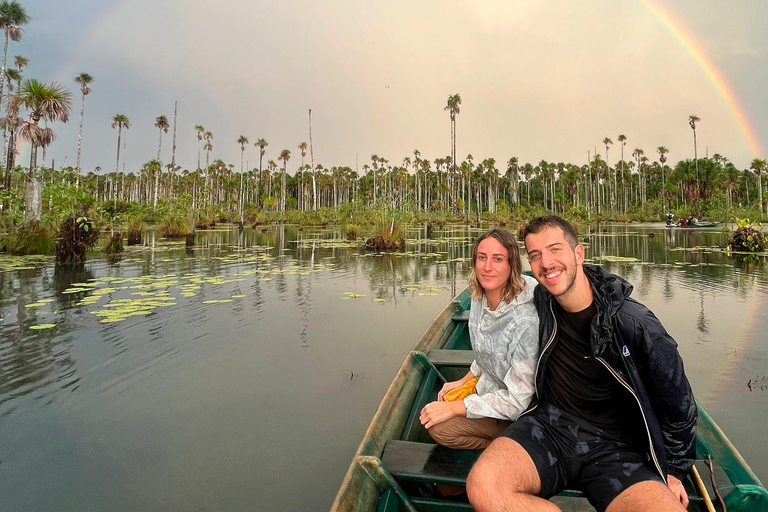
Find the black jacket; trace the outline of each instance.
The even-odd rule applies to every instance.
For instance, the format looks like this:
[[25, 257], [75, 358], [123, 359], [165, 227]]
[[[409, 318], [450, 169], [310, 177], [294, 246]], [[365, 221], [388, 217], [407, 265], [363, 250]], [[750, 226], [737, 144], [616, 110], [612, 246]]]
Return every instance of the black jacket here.
[[[697, 408], [690, 385], [685, 375], [682, 360], [677, 350], [677, 344], [650, 310], [630, 297], [633, 287], [627, 281], [596, 266], [584, 265], [584, 271], [591, 284], [598, 312], [593, 320], [591, 328], [592, 355], [602, 362], [620, 383], [634, 395], [641, 410], [648, 436], [650, 460], [665, 481], [668, 473], [681, 479], [689, 473], [695, 458], [695, 445]], [[553, 307], [553, 298], [543, 286], [536, 286], [534, 299], [540, 318], [540, 340], [541, 354], [536, 372], [536, 390], [541, 389], [546, 375], [546, 364], [555, 342], [557, 327]]]

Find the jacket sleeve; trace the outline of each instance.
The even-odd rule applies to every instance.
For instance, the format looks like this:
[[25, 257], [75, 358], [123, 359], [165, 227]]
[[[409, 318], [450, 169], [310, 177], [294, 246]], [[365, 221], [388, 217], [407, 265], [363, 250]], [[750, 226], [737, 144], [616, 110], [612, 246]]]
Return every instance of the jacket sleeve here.
[[641, 326], [643, 342], [639, 348], [644, 359], [641, 374], [642, 379], [661, 429], [667, 460], [667, 472], [681, 479], [688, 475], [694, 462], [696, 453], [695, 439], [698, 413], [692, 390], [684, 371], [683, 361], [677, 349], [677, 343], [667, 332], [652, 312], [647, 310]]
[[481, 418], [486, 417], [509, 420], [515, 420], [528, 408], [534, 393], [534, 376], [538, 353], [538, 317], [534, 315], [519, 322], [512, 332], [512, 339], [503, 341], [508, 342], [508, 346], [506, 358], [510, 368], [503, 377], [504, 387], [498, 390], [483, 395], [473, 394], [463, 400], [467, 410], [466, 418]]

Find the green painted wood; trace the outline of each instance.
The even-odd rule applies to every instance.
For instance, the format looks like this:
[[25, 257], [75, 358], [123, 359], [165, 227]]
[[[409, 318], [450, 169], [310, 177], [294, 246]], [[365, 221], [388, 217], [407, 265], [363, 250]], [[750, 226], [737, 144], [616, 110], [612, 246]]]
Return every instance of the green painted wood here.
[[465, 485], [468, 473], [480, 454], [479, 450], [459, 450], [447, 448], [436, 444], [417, 443], [405, 441], [392, 440], [387, 443], [381, 461], [394, 477], [399, 479], [456, 485]]
[[397, 512], [399, 507], [399, 503], [400, 501], [395, 492], [393, 488], [388, 488], [381, 496], [378, 503], [377, 512]]
[[445, 366], [464, 366], [469, 367], [474, 360], [474, 352], [470, 350], [458, 350], [434, 349], [427, 354], [429, 359], [436, 367]]
[[465, 322], [455, 324], [455, 327], [445, 343], [441, 346], [444, 348], [447, 349], [456, 349], [461, 347], [465, 344], [461, 342], [466, 339], [467, 341], [469, 337], [467, 329], [467, 323]]
[[468, 322], [469, 318], [470, 311], [468, 310], [463, 310], [459, 312], [458, 312], [453, 315], [452, 320], [455, 322]]
[[408, 419], [406, 423], [402, 438], [408, 441], [413, 441], [417, 440], [421, 431], [425, 430], [420, 421], [420, 414], [421, 410], [427, 403], [431, 402], [435, 392], [435, 383], [437, 380], [437, 370], [430, 369], [411, 407]]
[[469, 503], [466, 503], [429, 498], [412, 498], [412, 502], [420, 512], [457, 512], [472, 511], [473, 509]]

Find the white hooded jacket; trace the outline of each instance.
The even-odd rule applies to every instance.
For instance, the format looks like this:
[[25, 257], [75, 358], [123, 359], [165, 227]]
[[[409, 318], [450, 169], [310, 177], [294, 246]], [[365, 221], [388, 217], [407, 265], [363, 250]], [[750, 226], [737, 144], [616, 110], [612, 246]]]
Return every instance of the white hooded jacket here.
[[476, 387], [477, 393], [464, 398], [468, 418], [478, 418], [487, 417], [514, 421], [526, 410], [534, 395], [534, 374], [539, 351], [538, 329], [539, 319], [533, 300], [533, 291], [538, 282], [533, 277], [522, 275], [526, 287], [509, 304], [502, 300], [494, 312], [488, 308], [486, 297], [471, 303], [469, 322], [470, 341], [476, 357], [469, 369], [475, 377], [479, 377]]

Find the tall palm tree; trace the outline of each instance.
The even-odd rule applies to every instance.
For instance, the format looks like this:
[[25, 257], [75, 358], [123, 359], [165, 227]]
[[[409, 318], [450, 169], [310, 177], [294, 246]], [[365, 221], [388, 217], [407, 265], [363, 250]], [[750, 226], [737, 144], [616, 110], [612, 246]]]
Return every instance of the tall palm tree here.
[[281, 212], [284, 213], [285, 212], [286, 192], [286, 172], [287, 162], [290, 158], [291, 154], [289, 150], [286, 149], [281, 152], [279, 159], [283, 161], [283, 168], [281, 178]]
[[200, 143], [203, 139], [203, 135], [206, 129], [201, 125], [195, 125], [195, 129], [197, 133], [197, 145], [198, 157], [197, 170], [200, 171], [201, 159], [201, 154]]
[[657, 152], [659, 155], [659, 159], [661, 167], [662, 175], [662, 211], [666, 210], [664, 209], [664, 201], [666, 193], [666, 188], [664, 168], [665, 163], [667, 160], [666, 154], [670, 151], [664, 146], [660, 146], [657, 148]]
[[689, 125], [693, 131], [694, 143], [694, 159], [696, 171], [696, 179], [697, 193], [700, 189], [699, 178], [699, 174], [697, 154], [697, 144], [696, 127], [696, 123], [700, 122], [700, 118], [695, 115], [689, 115], [688, 122], [689, 120]]
[[94, 78], [89, 74], [84, 72], [73, 79], [80, 87], [82, 98], [78, 138], [78, 146], [76, 170], [78, 174], [81, 172], [81, 148], [82, 134], [84, 115], [84, 111], [85, 97], [90, 93], [90, 89], [89, 85], [93, 82]]
[[297, 197], [298, 205], [299, 210], [303, 210], [302, 204], [303, 184], [303, 180], [304, 158], [305, 158], [308, 146], [306, 142], [303, 142], [298, 145], [298, 149], [300, 150], [302, 159], [301, 164], [299, 176], [299, 185]]
[[752, 160], [750, 168], [754, 171], [757, 176], [759, 205], [761, 216], [764, 212], [763, 206], [762, 183], [761, 174], [768, 169], [768, 162], [763, 159], [756, 159], [758, 158]]
[[154, 126], [159, 129], [159, 136], [158, 151], [157, 160], [161, 162], [161, 152], [162, 136], [163, 132], [167, 133], [170, 126], [167, 117], [163, 115], [157, 117]]
[[29, 60], [25, 57], [21, 55], [16, 55], [14, 58], [14, 64], [19, 71], [21, 71], [29, 65]]
[[259, 176], [257, 182], [257, 189], [256, 193], [257, 199], [257, 208], [261, 207], [260, 206], [260, 197], [262, 186], [261, 188], [262, 170], [262, 160], [265, 153], [268, 142], [263, 138], [259, 138], [254, 145], [259, 147]]
[[[610, 165], [608, 156], [608, 152], [613, 142], [609, 137], [605, 137], [602, 142], [605, 146], [606, 150], [605, 155], [606, 153], [606, 158], [605, 162], [608, 170], [610, 170]], [[616, 195], [617, 191], [615, 177], [615, 172], [614, 175], [614, 190], [611, 196], [611, 209], [615, 208], [616, 200]], [[609, 183], [609, 188], [610, 186], [610, 180]]]
[[249, 143], [248, 139], [243, 134], [237, 139], [237, 143], [241, 145], [241, 159], [240, 180], [239, 205], [238, 203], [239, 213], [239, 218], [240, 226], [243, 226], [244, 206], [245, 193], [243, 187], [243, 160], [245, 148]]
[[128, 129], [130, 128], [130, 120], [126, 115], [122, 114], [117, 114], [113, 117], [113, 121], [111, 125], [113, 129], [118, 127], [117, 152], [116, 163], [116, 167], [115, 172], [118, 172], [119, 168], [120, 154], [120, 146], [123, 128]]
[[19, 106], [23, 106], [29, 110], [29, 119], [19, 128], [19, 136], [30, 142], [32, 146], [29, 170], [29, 179], [27, 190], [25, 218], [29, 220], [39, 221], [42, 213], [42, 206], [41, 197], [42, 189], [37, 178], [36, 167], [37, 151], [38, 147], [47, 147], [55, 138], [55, 134], [50, 127], [41, 128], [39, 124], [41, 120], [45, 122], [67, 122], [71, 107], [72, 95], [70, 91], [62, 85], [55, 83], [49, 85], [33, 79], [28, 79], [23, 82], [13, 100]]
[[[2, 67], [1, 73], [4, 74], [6, 69], [7, 55], [9, 40], [20, 41], [22, 34], [22, 26], [28, 24], [31, 20], [24, 7], [15, 0], [3, 0], [0, 4], [0, 27], [5, 33]], [[4, 75], [0, 81], [0, 105], [2, 105], [4, 84]]]
[[449, 95], [444, 111], [449, 111], [449, 113], [451, 124], [451, 156], [453, 164], [453, 172], [455, 175], [456, 167], [456, 117], [460, 112], [461, 98], [459, 94]]
[[205, 140], [204, 151], [206, 151], [206, 168], [210, 167], [210, 153], [213, 149], [212, 142], [213, 137], [212, 132], [206, 131], [203, 136]]

